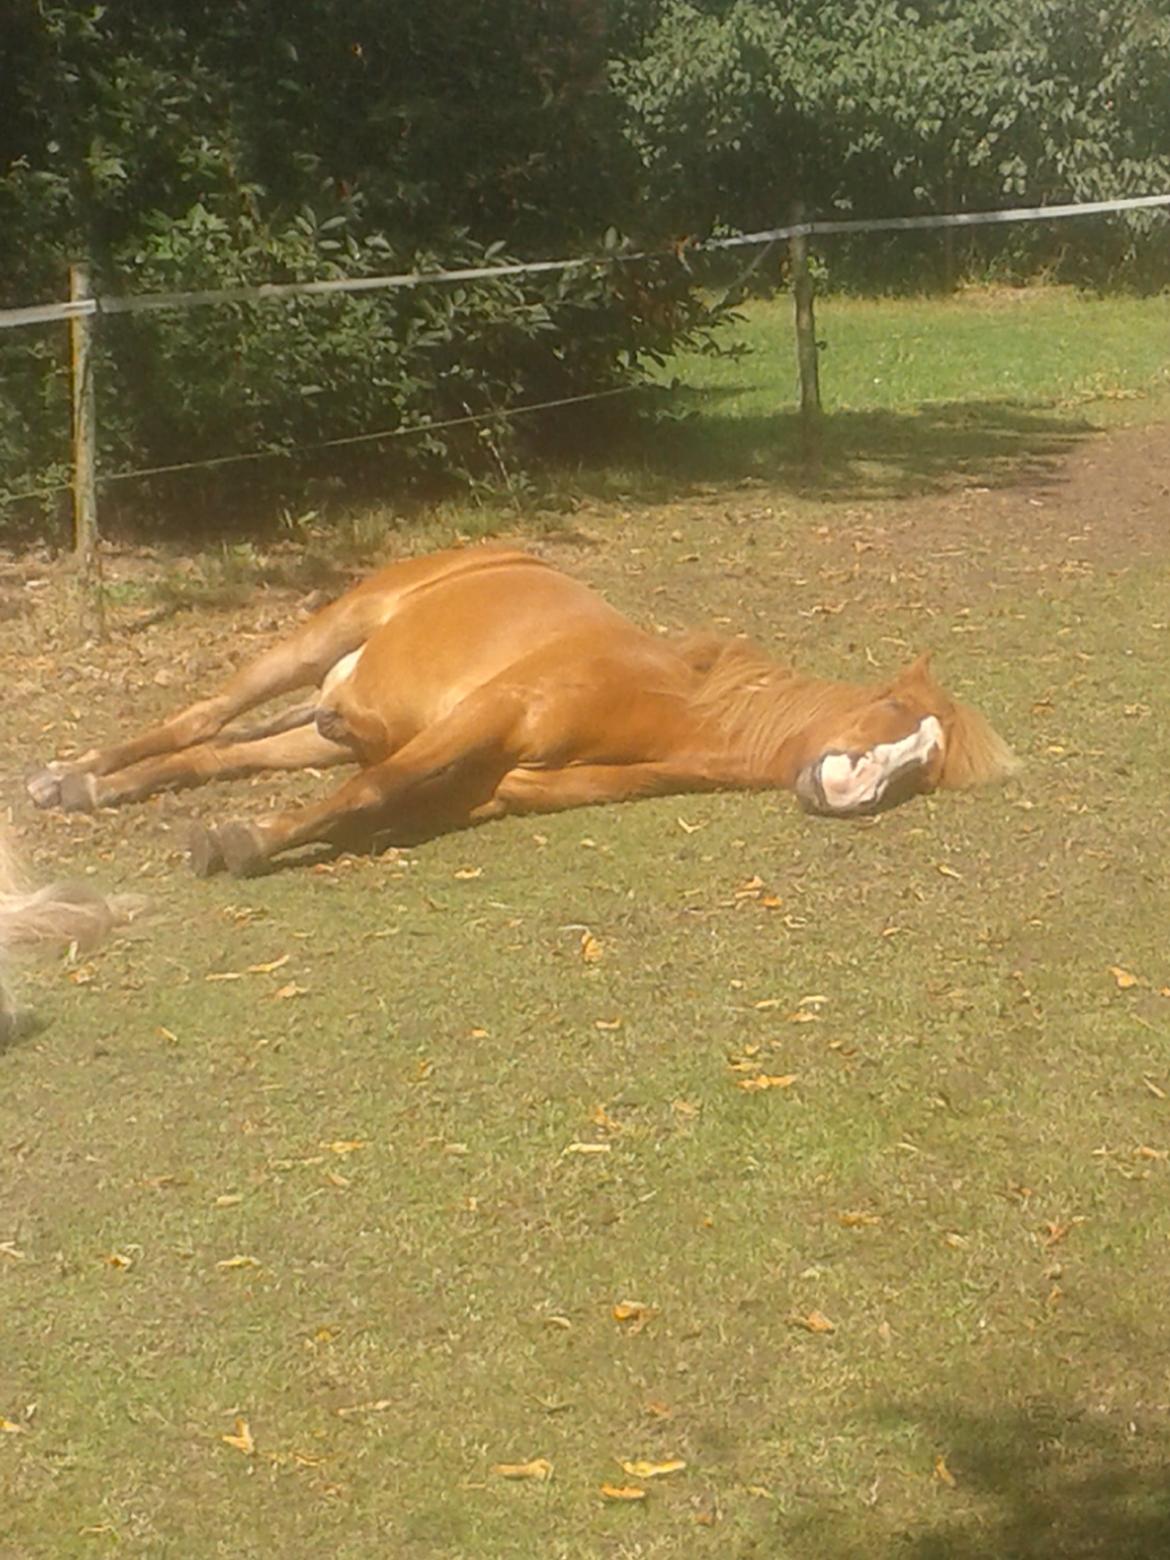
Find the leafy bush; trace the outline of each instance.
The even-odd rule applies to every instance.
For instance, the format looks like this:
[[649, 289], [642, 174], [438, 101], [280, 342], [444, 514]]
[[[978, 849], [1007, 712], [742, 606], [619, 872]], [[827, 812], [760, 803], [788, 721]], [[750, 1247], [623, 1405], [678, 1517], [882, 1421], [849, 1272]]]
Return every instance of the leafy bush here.
[[[501, 263], [511, 251], [532, 255], [620, 251], [610, 227], [637, 206], [636, 165], [605, 87], [603, 8], [588, 0], [454, 0], [447, 6], [387, 9], [382, 0], [331, 0], [274, 14], [243, 0], [194, 7], [185, 0], [130, 0], [111, 8], [46, 0], [22, 10], [12, 40], [13, 111], [0, 126], [0, 302], [17, 305], [62, 295], [67, 259], [87, 254], [101, 294], [182, 291]], [[633, 381], [642, 362], [701, 332], [708, 317], [684, 270], [675, 263], [631, 272], [620, 263], [524, 278], [111, 316], [100, 321], [97, 372], [103, 472], [257, 452], [292, 452], [382, 429], [405, 435], [381, 447], [383, 477], [477, 472], [500, 457], [508, 432], [496, 425], [489, 441], [446, 423]], [[38, 485], [59, 466], [67, 422], [61, 375], [64, 331], [53, 327], [0, 340], [6, 404], [0, 411], [0, 481], [9, 493]], [[186, 484], [209, 506], [281, 463], [255, 464]], [[332, 457], [342, 470], [354, 467], [363, 445]]]

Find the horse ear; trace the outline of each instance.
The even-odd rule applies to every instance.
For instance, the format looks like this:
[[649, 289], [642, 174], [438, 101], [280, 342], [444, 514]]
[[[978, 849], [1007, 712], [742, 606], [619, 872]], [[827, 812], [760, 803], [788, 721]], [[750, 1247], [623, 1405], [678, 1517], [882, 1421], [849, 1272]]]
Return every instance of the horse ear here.
[[934, 680], [931, 671], [931, 651], [922, 653], [912, 662], [898, 673], [894, 680], [894, 688], [903, 689], [915, 686], [932, 685]]

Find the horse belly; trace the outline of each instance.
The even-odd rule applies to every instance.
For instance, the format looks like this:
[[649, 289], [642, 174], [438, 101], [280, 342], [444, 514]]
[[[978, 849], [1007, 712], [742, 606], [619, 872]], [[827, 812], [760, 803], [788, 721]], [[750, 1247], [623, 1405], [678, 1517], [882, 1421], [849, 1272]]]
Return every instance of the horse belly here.
[[515, 673], [523, 689], [543, 698], [563, 675], [572, 680], [576, 668], [606, 647], [641, 642], [649, 638], [585, 586], [555, 571], [518, 564], [451, 578], [401, 601], [393, 616], [372, 634], [349, 675], [333, 696], [342, 711], [347, 705], [384, 721], [388, 728], [412, 734], [444, 718], [472, 693]]

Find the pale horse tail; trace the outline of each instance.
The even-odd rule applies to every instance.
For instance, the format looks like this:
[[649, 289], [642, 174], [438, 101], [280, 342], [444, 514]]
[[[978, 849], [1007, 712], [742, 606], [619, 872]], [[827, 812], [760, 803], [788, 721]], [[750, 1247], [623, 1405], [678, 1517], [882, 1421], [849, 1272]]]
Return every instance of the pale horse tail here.
[[91, 886], [80, 882], [59, 882], [36, 890], [28, 887], [14, 853], [0, 825], [0, 1041], [10, 1036], [15, 1027], [16, 1010], [7, 972], [9, 950], [39, 945], [92, 947], [117, 926], [129, 924], [145, 907], [145, 899], [136, 895], [103, 895]]

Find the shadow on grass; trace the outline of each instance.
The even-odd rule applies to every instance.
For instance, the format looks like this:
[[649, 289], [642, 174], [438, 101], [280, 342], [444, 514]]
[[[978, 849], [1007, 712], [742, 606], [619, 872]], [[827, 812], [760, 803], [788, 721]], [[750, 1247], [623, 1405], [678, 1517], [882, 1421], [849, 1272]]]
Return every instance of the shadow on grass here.
[[[658, 503], [688, 496], [699, 485], [761, 484], [811, 498], [849, 502], [930, 495], [972, 485], [993, 487], [1050, 482], [1063, 458], [1097, 427], [1089, 421], [1063, 416], [1045, 405], [1007, 399], [925, 403], [911, 410], [840, 410], [824, 413], [816, 452], [807, 454], [798, 411], [784, 405], [772, 413], [734, 411], [746, 394], [759, 403], [759, 388], [746, 383], [712, 389], [650, 389], [616, 400], [517, 420], [517, 464], [507, 466], [505, 486], [485, 481], [475, 500], [459, 507], [459, 531], [487, 535], [535, 506], [545, 513], [572, 508], [578, 498]], [[329, 517], [318, 527], [322, 543], [308, 548], [320, 574], [339, 553], [355, 565], [382, 553], [390, 530], [412, 531], [437, 503], [462, 491], [455, 483], [405, 489], [394, 464], [371, 451], [334, 464], [318, 459], [292, 462], [275, 470], [207, 480], [197, 491], [178, 478], [154, 485], [150, 515], [166, 514], [186, 549], [224, 544], [226, 556], [216, 578], [176, 583], [175, 594], [224, 597], [247, 571], [247, 558], [236, 558], [243, 538], [270, 544], [289, 539], [283, 516], [311, 502]], [[155, 535], [156, 519], [142, 530], [142, 510], [109, 508], [110, 534]]]
[[1062, 417], [1042, 407], [1009, 400], [926, 404], [912, 411], [838, 411], [823, 414], [818, 449], [806, 455], [799, 412], [781, 408], [774, 416], [721, 414], [716, 404], [741, 393], [733, 387], [716, 391], [679, 390], [658, 402], [659, 413], [612, 425], [596, 466], [586, 454], [576, 480], [595, 496], [613, 496], [614, 466], [627, 496], [660, 500], [683, 494], [691, 484], [757, 481], [812, 497], [844, 501], [914, 497], [974, 484], [991, 487], [1048, 482], [1070, 450], [1096, 429], [1090, 422]]
[[[956, 1485], [949, 1489], [937, 1476], [928, 1511], [909, 1531], [887, 1532], [888, 1545], [867, 1552], [895, 1552], [912, 1560], [1079, 1560], [1108, 1556], [1112, 1560], [1149, 1560], [1170, 1554], [1170, 1478], [1166, 1456], [1170, 1443], [1161, 1424], [1119, 1426], [1042, 1399], [1024, 1407], [980, 1414], [962, 1406], [942, 1404], [925, 1412], [892, 1410], [898, 1417], [922, 1424], [945, 1459]], [[876, 1536], [880, 1506], [861, 1520], [822, 1510], [801, 1520], [798, 1531], [816, 1539], [815, 1553], [829, 1560], [856, 1555], [858, 1525]]]

